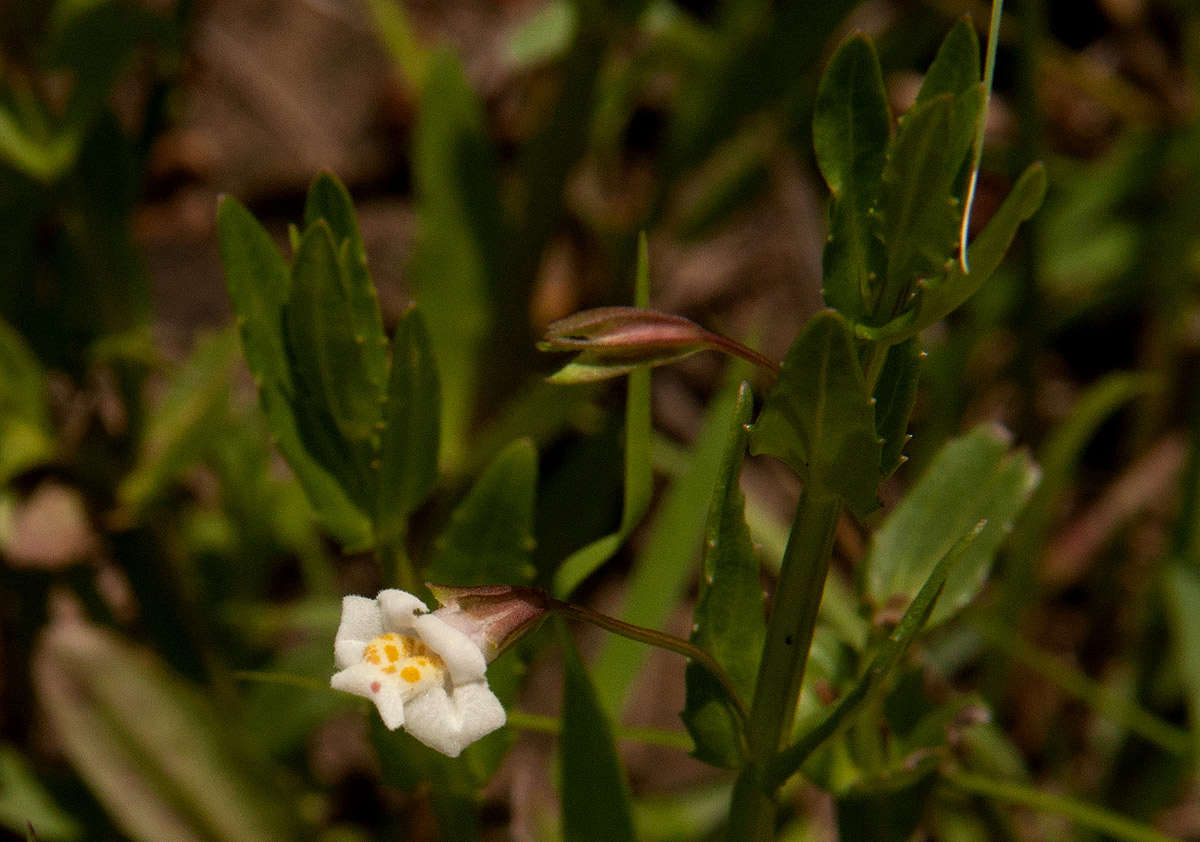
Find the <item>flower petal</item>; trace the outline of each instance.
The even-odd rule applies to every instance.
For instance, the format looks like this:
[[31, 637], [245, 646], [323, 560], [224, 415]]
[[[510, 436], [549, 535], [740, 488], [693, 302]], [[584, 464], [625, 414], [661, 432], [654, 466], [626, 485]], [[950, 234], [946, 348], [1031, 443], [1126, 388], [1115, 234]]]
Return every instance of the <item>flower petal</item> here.
[[373, 666], [363, 663], [357, 663], [336, 673], [331, 677], [330, 686], [334, 689], [340, 690], [368, 698], [372, 698], [371, 684], [379, 679], [379, 669]]
[[435, 614], [427, 614], [414, 617], [413, 626], [425, 643], [443, 659], [455, 685], [483, 678], [486, 670], [486, 660], [480, 648], [467, 634], [452, 626]]
[[382, 720], [387, 728], [394, 730], [406, 724], [406, 715], [405, 694], [402, 688], [393, 681], [382, 681], [380, 685], [380, 689], [372, 696]]
[[504, 724], [506, 717], [503, 707], [484, 681], [476, 681], [455, 687], [449, 696], [443, 687], [431, 688], [410, 701], [406, 707], [406, 730], [424, 744], [450, 757], [457, 757], [464, 748]]
[[413, 628], [415, 615], [426, 613], [428, 609], [420, 599], [407, 592], [396, 589], [387, 589], [380, 592], [377, 597], [379, 612], [382, 616], [382, 620], [388, 631], [403, 632]]
[[369, 641], [350, 639], [336, 639], [335, 644], [335, 664], [339, 670], [344, 670], [355, 664], [362, 662], [364, 651]]
[[385, 725], [393, 730], [405, 724], [405, 691], [393, 680], [382, 674], [378, 667], [360, 662], [338, 672], [331, 677], [330, 684], [332, 688], [364, 697], [374, 702]]
[[342, 603], [342, 610], [340, 623], [336, 636], [336, 640], [350, 639], [368, 641], [384, 632], [377, 600], [359, 596], [344, 596]]

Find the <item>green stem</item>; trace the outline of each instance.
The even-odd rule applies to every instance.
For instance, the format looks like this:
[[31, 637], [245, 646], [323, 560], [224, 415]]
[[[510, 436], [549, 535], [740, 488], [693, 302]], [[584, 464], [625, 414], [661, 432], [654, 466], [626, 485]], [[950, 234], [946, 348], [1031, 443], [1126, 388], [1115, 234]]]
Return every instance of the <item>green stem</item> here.
[[552, 599], [548, 609], [565, 617], [590, 623], [618, 635], [680, 654], [698, 663], [711, 673], [722, 685], [742, 722], [747, 722], [747, 714], [744, 703], [737, 692], [729, 676], [717, 661], [706, 651], [685, 640], [662, 632], [631, 624], [582, 606]]
[[750, 761], [740, 775], [735, 787], [729, 823], [731, 840], [767, 840], [773, 837], [776, 805], [765, 784], [772, 759], [790, 735], [831, 553], [842, 501], [816, 486], [806, 487], [798, 503], [775, 594], [747, 729]]
[[947, 782], [965, 792], [1066, 817], [1077, 824], [1113, 838], [1135, 842], [1171, 842], [1172, 838], [1144, 825], [1102, 808], [1067, 797], [1043, 792], [1018, 782], [998, 780], [969, 772], [944, 772], [943, 776]]

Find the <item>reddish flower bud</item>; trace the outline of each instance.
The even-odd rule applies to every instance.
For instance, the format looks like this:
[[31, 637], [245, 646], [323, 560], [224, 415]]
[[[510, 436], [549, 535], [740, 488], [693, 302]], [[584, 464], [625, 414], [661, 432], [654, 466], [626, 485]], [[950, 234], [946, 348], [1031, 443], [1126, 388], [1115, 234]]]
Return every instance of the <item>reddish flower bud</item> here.
[[426, 583], [429, 589], [441, 605], [434, 614], [445, 622], [466, 634], [483, 652], [487, 661], [491, 661], [527, 632], [536, 627], [544, 617], [550, 605], [550, 597], [539, 588], [503, 585], [494, 585], [471, 587], [458, 587]]
[[551, 323], [538, 347], [542, 351], [578, 351], [576, 358], [549, 378], [550, 382], [571, 383], [588, 382], [623, 375], [642, 365], [656, 366], [676, 361], [701, 350], [716, 350], [742, 357], [777, 372], [775, 364], [748, 348], [725, 337], [708, 331], [687, 318], [650, 309], [630, 307], [606, 307], [583, 311]]

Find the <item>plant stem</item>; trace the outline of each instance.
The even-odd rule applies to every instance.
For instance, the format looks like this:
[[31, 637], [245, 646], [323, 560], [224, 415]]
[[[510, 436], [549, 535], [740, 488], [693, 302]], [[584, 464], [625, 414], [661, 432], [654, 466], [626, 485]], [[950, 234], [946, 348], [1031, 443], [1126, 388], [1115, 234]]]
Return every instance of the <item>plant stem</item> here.
[[631, 624], [582, 606], [552, 599], [548, 610], [569, 618], [587, 622], [624, 637], [678, 653], [702, 665], [721, 683], [743, 724], [747, 723], [747, 711], [729, 676], [717, 661], [706, 651], [683, 639], [658, 631]]
[[710, 344], [714, 349], [743, 359], [764, 369], [774, 376], [778, 376], [781, 369], [779, 364], [760, 353], [734, 340], [720, 334], [709, 332]]
[[1128, 840], [1132, 842], [1171, 842], [1171, 838], [1149, 827], [1097, 806], [1085, 803], [1069, 797], [1043, 792], [1016, 781], [999, 780], [968, 772], [943, 772], [945, 780], [962, 791], [1063, 816], [1084, 827], [1097, 831], [1115, 839]]
[[731, 840], [768, 840], [773, 837], [776, 804], [764, 786], [771, 761], [790, 734], [832, 549], [835, 529], [841, 509], [841, 499], [811, 484], [800, 496], [783, 562], [771, 613], [747, 729], [750, 758], [735, 786], [729, 824]]

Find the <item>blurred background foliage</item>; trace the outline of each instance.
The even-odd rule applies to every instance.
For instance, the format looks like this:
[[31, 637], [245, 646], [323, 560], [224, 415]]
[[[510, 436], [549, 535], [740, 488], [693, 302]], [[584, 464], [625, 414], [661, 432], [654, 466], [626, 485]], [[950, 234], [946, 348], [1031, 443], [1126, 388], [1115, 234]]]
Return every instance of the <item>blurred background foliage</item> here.
[[[838, 41], [858, 27], [876, 41], [894, 114], [908, 108], [939, 41], [963, 12], [986, 23], [986, 5], [943, 0], [454, 1], [0, 0], [0, 747], [0, 827], [42, 839], [434, 838], [553, 838], [559, 831], [546, 721], [558, 708], [559, 656], [535, 640], [504, 691], [526, 727], [478, 755], [438, 793], [379, 756], [355, 701], [326, 692], [340, 594], [373, 593], [382, 585], [376, 560], [318, 530], [304, 494], [274, 451], [238, 346], [217, 252], [216, 197], [236, 193], [283, 243], [316, 171], [335, 171], [352, 191], [389, 336], [414, 298], [427, 321], [442, 383], [440, 479], [408, 539], [418, 561], [472, 546], [465, 529], [436, 542], [475, 477], [521, 435], [538, 445], [534, 546], [517, 542], [536, 581], [549, 585], [562, 558], [609, 533], [630, 539], [576, 596], [612, 613], [686, 636], [695, 600], [696, 560], [738, 378], [710, 354], [653, 372], [653, 499], [622, 500], [623, 389], [545, 385], [556, 360], [535, 356], [534, 341], [548, 322], [583, 307], [632, 302], [637, 232], [648, 232], [653, 304], [749, 342], [776, 360], [819, 305], [826, 197], [812, 154], [811, 115], [819, 73]], [[1200, 175], [1200, 9], [1185, 0], [1027, 0], [1007, 4], [976, 214], [979, 229], [1028, 162], [1046, 161], [1050, 193], [996, 278], [948, 323], [930, 327], [907, 464], [883, 488], [890, 509], [946, 440], [987, 420], [1005, 424], [1042, 465], [1043, 482], [1004, 544], [993, 580], [971, 611], [930, 638], [888, 698], [887, 722], [908, 750], [919, 751], [930, 727], [987, 770], [1101, 804], [1178, 837], [1200, 837], [1195, 735], [1200, 718]], [[678, 730], [684, 672], [677, 660], [580, 635], [606, 710], [615, 715], [639, 839], [699, 839], [718, 831], [730, 779], [636, 729]], [[1060, 839], [1077, 832], [1053, 815], [980, 798], [969, 778], [929, 793], [915, 776], [916, 800], [831, 799], [808, 784], [789, 788], [789, 839], [830, 839], [838, 815], [846, 838], [893, 838], [853, 817], [896, 812], [890, 832], [942, 839]], [[829, 690], [873, 618], [856, 609], [869, 528], [843, 518], [806, 704]], [[770, 582], [798, 488], [779, 463], [751, 458], [743, 471], [748, 519]], [[837, 758], [805, 774], [829, 787]]]

